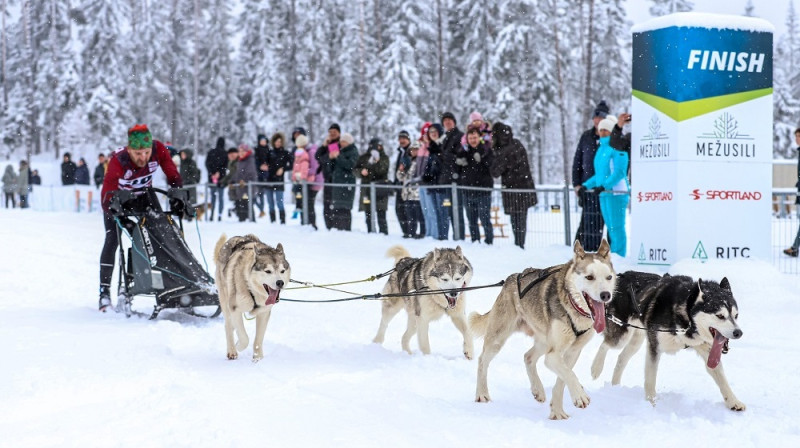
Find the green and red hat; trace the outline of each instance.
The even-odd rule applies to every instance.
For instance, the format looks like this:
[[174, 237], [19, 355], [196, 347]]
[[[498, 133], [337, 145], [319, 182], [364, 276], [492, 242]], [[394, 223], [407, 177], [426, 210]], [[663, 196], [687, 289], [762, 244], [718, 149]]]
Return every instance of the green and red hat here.
[[128, 129], [128, 149], [151, 149], [153, 142], [151, 133], [146, 124], [138, 124]]

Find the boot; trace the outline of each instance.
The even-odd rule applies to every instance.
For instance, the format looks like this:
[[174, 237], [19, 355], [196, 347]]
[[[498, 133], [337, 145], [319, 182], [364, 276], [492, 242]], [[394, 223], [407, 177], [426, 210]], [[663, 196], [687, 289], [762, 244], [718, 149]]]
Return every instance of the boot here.
[[286, 215], [285, 210], [279, 210], [279, 213], [280, 223], [285, 225], [286, 221]]
[[111, 305], [110, 289], [106, 286], [100, 286], [99, 291], [99, 311], [106, 312]]
[[270, 210], [269, 213], [270, 218], [270, 222], [274, 223], [276, 221], [276, 217], [275, 212], [274, 210]]

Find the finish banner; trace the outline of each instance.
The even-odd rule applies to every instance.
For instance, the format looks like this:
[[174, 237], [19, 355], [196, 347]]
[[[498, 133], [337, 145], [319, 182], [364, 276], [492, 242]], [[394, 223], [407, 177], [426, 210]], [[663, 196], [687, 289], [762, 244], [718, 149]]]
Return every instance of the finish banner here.
[[770, 258], [772, 162], [772, 51], [773, 27], [769, 22], [755, 18], [697, 13], [677, 13], [648, 21], [633, 28], [631, 190], [631, 253], [639, 264], [669, 265], [681, 259], [692, 258], [702, 261], [711, 259]]

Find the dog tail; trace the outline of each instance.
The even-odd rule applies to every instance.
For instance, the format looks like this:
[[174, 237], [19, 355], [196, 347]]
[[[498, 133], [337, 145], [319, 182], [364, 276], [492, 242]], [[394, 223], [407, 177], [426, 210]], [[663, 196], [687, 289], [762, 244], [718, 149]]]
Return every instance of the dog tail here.
[[484, 337], [486, 333], [488, 325], [490, 311], [485, 314], [480, 314], [476, 312], [472, 312], [469, 316], [469, 326], [471, 334], [475, 337], [480, 338]]
[[403, 246], [399, 245], [395, 245], [390, 248], [386, 253], [386, 257], [395, 259], [395, 264], [401, 260], [401, 259], [411, 257], [411, 254]]
[[216, 264], [220, 264], [220, 254], [224, 245], [227, 240], [227, 236], [224, 232], [220, 237], [215, 246], [214, 253], [214, 260]]

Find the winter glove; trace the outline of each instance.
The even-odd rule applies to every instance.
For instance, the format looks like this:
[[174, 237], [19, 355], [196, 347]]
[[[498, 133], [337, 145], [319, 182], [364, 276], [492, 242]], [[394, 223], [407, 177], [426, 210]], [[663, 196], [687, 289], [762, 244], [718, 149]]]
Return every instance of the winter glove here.
[[459, 157], [455, 159], [455, 163], [460, 166], [467, 166], [468, 164], [467, 159], [463, 157]]
[[481, 155], [477, 152], [473, 154], [473, 159], [474, 159], [476, 163], [480, 163], [481, 159]]
[[185, 202], [180, 199], [176, 198], [172, 198], [169, 200], [170, 210], [175, 213], [182, 215], [186, 212]]

